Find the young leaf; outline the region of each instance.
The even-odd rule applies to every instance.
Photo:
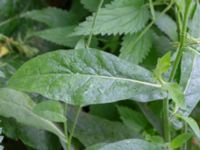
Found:
[[[144,130],[145,126],[147,125],[147,121],[143,115],[142,114],[131,109],[123,106],[117,106],[118,112],[119,110],[120,117],[124,123],[125,125],[131,129],[136,132],[142,132],[140,131]]]
[[[94,12],[96,11],[98,6],[100,2],[100,0],[91,0],[93,1],[89,0],[81,0],[82,5],[83,3],[84,8],[88,9],[89,11]],[[104,0],[103,6],[104,5],[112,1],[113,0]]]
[[[186,117],[182,116],[179,115],[178,117],[185,121],[190,127],[193,131],[197,138],[200,139],[200,131],[199,127],[197,123],[194,119],[190,117]]]
[[[38,104],[33,108],[33,112],[42,117],[54,122],[65,122],[66,120],[65,116],[63,116],[64,112],[63,106],[58,102],[54,101],[45,101],[43,102],[42,102]]]
[[[172,149],[176,149],[180,147],[189,140],[192,136],[192,134],[190,133],[184,133],[179,135],[170,142],[169,147]]]
[[[137,38],[140,33],[140,32],[136,34],[131,35],[129,34],[125,36],[124,36],[121,49],[120,58],[121,58],[128,61],[128,62],[137,64],[143,61],[143,60],[150,50],[150,49],[152,45],[152,32],[150,31],[143,35],[143,37],[138,41],[136,41]]]
[[[74,47],[78,41],[81,37],[82,36],[72,36],[71,33],[73,32],[74,28],[74,26],[69,26],[65,27],[61,27],[49,29],[45,30],[32,33],[30,36],[36,36],[51,42],[56,43],[56,44],[70,47]]]
[[[109,34],[107,35],[113,34],[134,33],[141,30],[145,25],[147,22],[149,18],[149,14],[148,7],[144,5],[144,0],[133,0],[135,1],[129,0],[115,0],[110,4],[106,5],[105,8],[100,9],[100,10],[96,19],[96,23],[94,28],[93,30],[93,34],[103,34],[101,35]],[[89,35],[91,32],[91,28],[94,16],[91,16],[87,18],[85,22],[81,23],[77,28],[75,34],[78,35]]]
[[[171,99],[173,100],[178,108],[183,108],[184,110],[186,106],[185,103],[185,99],[184,94],[181,87],[176,83],[165,83],[164,85],[163,83],[163,88],[167,90]]]
[[[52,7],[48,7],[41,10],[35,10],[26,12],[21,15],[21,17],[23,17],[31,19],[36,21],[41,22],[49,26],[50,27],[58,27],[72,25],[76,24],[77,22],[76,16],[71,13],[68,13],[68,12],[61,9],[56,8]]]
[[[165,33],[172,41],[177,41],[178,38],[177,33],[177,26],[175,22],[171,17],[166,14],[163,14],[162,17],[159,18],[155,23],[159,29]],[[159,16],[160,14],[160,12],[156,12],[156,15]]]
[[[69,51],[62,50],[49,53],[39,56],[24,64],[10,80],[9,82],[9,86],[19,90],[38,93],[52,99],[58,100],[75,105],[84,105],[106,103],[127,99],[133,99],[137,101],[144,102],[161,99],[166,96],[165,92],[161,90],[161,84],[156,84],[152,76],[152,73],[145,69],[136,65],[130,64],[110,54],[94,49],[80,49],[78,50],[67,50]]]
[[[64,135],[57,126],[48,120],[45,119],[39,116],[32,112],[32,110],[35,104],[34,103],[28,96],[20,92],[18,92],[14,90],[3,88],[4,89],[0,89],[0,116],[2,116],[6,118],[10,118],[10,117],[14,118],[20,123],[37,128],[49,131],[57,135],[61,140],[65,141],[65,137]]]
[[[164,150],[168,148],[165,148],[165,146],[159,144],[153,143],[148,142],[140,139],[129,139],[121,141],[120,141],[113,143],[106,144],[106,143],[100,145],[98,144],[90,147],[85,150],[98,150],[96,149],[101,150]]]
[[[156,68],[154,71],[155,76],[159,79],[161,79],[164,72],[165,74],[169,69],[171,65],[170,61],[171,57],[171,53],[169,52],[167,53],[161,58],[159,58],[157,63]]]
[[[94,144],[105,142],[113,142],[125,139],[136,137],[136,134],[131,130],[126,127],[126,126],[119,122],[110,121],[106,119],[91,115],[87,113],[81,112],[78,120],[74,134],[74,137],[78,139],[85,147],[90,146]],[[67,116],[68,122],[69,132],[74,122],[74,119],[76,114],[76,110],[69,107]]]

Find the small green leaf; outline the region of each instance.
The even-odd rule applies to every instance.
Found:
[[[193,131],[197,138],[200,139],[200,131],[199,127],[197,123],[194,119],[190,117],[186,117],[182,116],[179,115],[178,118],[180,118],[186,122],[190,127]]]
[[[185,99],[185,98],[182,88],[176,83],[164,83],[163,86],[164,89],[168,91],[170,98],[175,102],[176,106],[184,109],[186,108]]]
[[[169,69],[171,65],[170,61],[171,57],[171,53],[169,52],[167,53],[163,56],[164,57],[159,58],[157,63],[156,68],[154,71],[155,76],[159,79],[161,79],[164,72],[165,74]]]
[[[43,102],[42,102],[38,104],[33,108],[33,112],[42,117],[54,122],[65,122],[66,120],[67,119],[63,116],[64,112],[63,106],[58,102],[54,101],[45,101]]]
[[[192,134],[190,133],[184,133],[179,135],[171,141],[169,145],[171,149],[176,149],[180,147],[192,137]]]
[[[138,41],[136,41],[140,32],[132,35],[129,34],[124,36],[121,49],[120,58],[121,58],[128,61],[128,62],[137,64],[142,62],[143,60],[146,56],[150,50],[150,49],[152,46],[152,33],[153,32],[149,31]]]

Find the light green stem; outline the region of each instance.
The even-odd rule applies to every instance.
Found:
[[[179,65],[180,61],[182,57],[182,55],[184,48],[186,36],[188,21],[190,10],[191,0],[189,0],[186,5],[184,17],[182,29],[181,31],[180,42],[179,46],[177,50],[177,54],[175,59],[174,64],[173,63],[171,74],[170,72],[169,82],[173,81]],[[170,129],[169,112],[169,99],[164,99],[163,104],[163,111],[164,127],[164,137],[166,142],[169,142],[171,140]]]

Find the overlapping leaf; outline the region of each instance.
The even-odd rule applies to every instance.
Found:
[[[87,150],[167,150],[167,148],[166,147],[155,143],[151,143],[143,140],[137,139],[128,139],[126,140],[125,140],[113,143],[108,144],[104,143],[95,145],[86,149]]]
[[[49,131],[57,135],[61,140],[65,141],[65,137],[58,127],[56,125],[49,121],[39,116],[32,112],[32,108],[33,108],[35,104],[33,102],[28,96],[20,92],[14,91],[16,90],[6,89],[0,89],[0,116],[2,116],[6,118],[10,118],[10,117],[14,118],[20,123],[30,126],[45,130]]]
[[[130,35],[131,34],[126,35],[123,39],[121,50],[120,57],[121,58],[128,61],[128,62],[137,64],[141,62],[143,62],[142,61],[148,53],[149,52],[152,45],[152,35],[151,37],[152,32],[150,31],[149,31],[138,41],[136,41],[140,32],[136,34]]]
[[[91,31],[92,30],[94,35],[95,34],[103,34],[101,35],[108,34],[117,34],[130,33],[134,33],[140,30],[144,27],[147,22],[149,18],[149,14],[148,7],[144,5],[144,0],[133,0],[135,1],[129,0],[115,0],[110,4],[106,5],[106,7],[101,9],[100,10],[96,19],[96,21],[95,26],[93,30],[91,28],[94,17],[94,15],[87,18],[85,22],[81,23],[77,29],[76,30],[75,34],[82,35],[89,35]]]
[[[70,51],[61,50],[45,54],[35,58],[24,64],[10,80],[9,86],[16,89],[24,91],[38,93],[52,99],[64,101],[64,102],[76,105],[84,105],[104,103],[113,102],[130,98],[142,102],[146,102],[161,99],[166,96],[165,92],[161,91],[161,85],[157,84],[154,80],[151,72],[139,66],[130,64],[110,54],[93,49],[81,49],[77,50],[68,50]]]

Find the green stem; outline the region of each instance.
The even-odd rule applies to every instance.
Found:
[[[155,19],[155,15],[154,6],[152,0],[149,0],[150,8],[151,14],[154,21]]]
[[[80,105],[79,107],[76,114],[74,122],[72,126],[72,127],[68,141],[67,150],[71,150],[71,145],[72,137],[73,137],[76,126],[78,120],[81,110],[82,107]]]
[[[68,145],[68,129],[67,125],[68,121],[67,123],[67,117],[66,117],[66,121],[64,123],[64,132],[66,140],[66,148]],[[67,111],[67,109],[68,105],[69,104],[65,103],[64,110],[64,116],[66,116],[68,109]]]
[[[182,29],[181,31],[180,42],[179,46],[177,50],[177,53],[174,64],[173,63],[171,74],[170,72],[169,82],[173,81],[177,70],[181,59],[182,57],[182,53],[183,53],[186,35],[188,22],[190,8],[191,2],[191,0],[189,0],[186,5],[184,17]],[[170,129],[169,112],[169,99],[167,98],[168,99],[164,99],[163,104],[163,111],[164,127],[164,137],[166,142],[169,142],[171,140]]]
[[[101,0],[99,4],[96,12],[94,16],[93,23],[92,21],[91,31],[87,42],[86,46],[89,47],[92,39],[94,27],[95,27],[95,24],[99,11],[103,4],[104,0]]]

